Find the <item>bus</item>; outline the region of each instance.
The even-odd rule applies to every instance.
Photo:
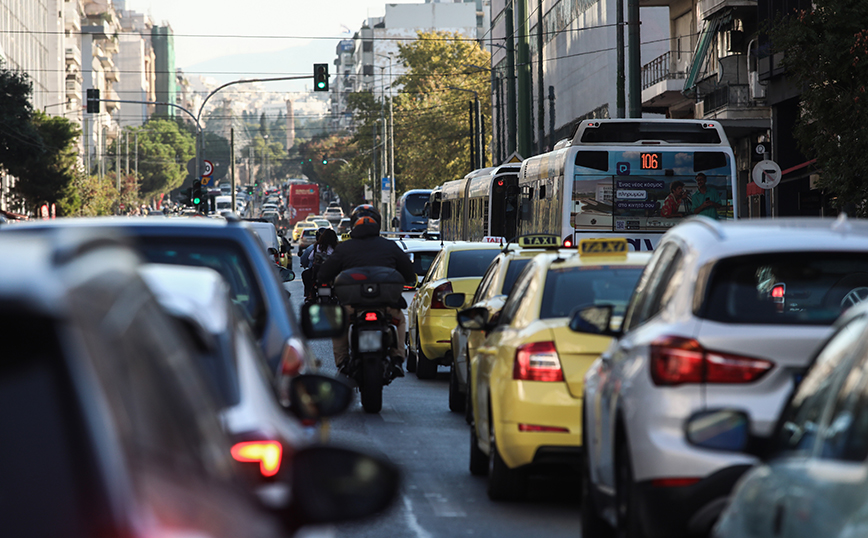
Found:
[[[319,185],[311,183],[289,183],[286,187],[286,204],[288,220],[288,226],[291,227],[300,221],[304,221],[307,216],[318,214],[320,204]]]
[[[428,219],[426,215],[426,204],[429,200],[432,191],[429,189],[413,189],[404,193],[399,200],[397,230],[405,232],[425,232],[428,228]]]
[[[703,120],[643,119],[594,119],[582,121],[570,143],[557,145],[554,151],[529,158],[522,163],[518,182],[520,197],[519,234],[542,233],[558,233],[565,245],[575,245],[580,237],[625,236],[633,250],[653,250],[663,232],[691,215],[701,214],[720,220],[737,219],[735,158],[720,122]],[[704,176],[705,194],[699,191],[700,176]]]
[[[516,237],[518,228],[520,188],[518,176],[521,167],[521,163],[510,163],[499,166],[475,170],[463,178],[445,183],[442,187],[440,203],[440,230],[442,240],[464,240],[468,241],[501,240],[506,241]]]
[[[440,212],[441,204],[442,186],[437,186],[432,190],[428,201],[425,206],[425,211],[427,219],[427,234],[431,237],[439,238],[440,232]]]

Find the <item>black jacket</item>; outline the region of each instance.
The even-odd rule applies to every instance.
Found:
[[[377,230],[376,234],[360,233],[360,230],[354,229],[350,240],[339,243],[332,254],[320,267],[317,277],[318,282],[323,283],[331,282],[341,271],[355,267],[377,266],[394,268],[404,277],[406,282],[415,284],[416,276],[412,263],[406,253],[393,241],[379,236]]]

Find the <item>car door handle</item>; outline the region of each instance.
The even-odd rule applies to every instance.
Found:
[[[773,521],[773,535],[780,535],[782,531],[783,524],[785,511],[785,508],[782,502],[778,502],[775,507],[775,511]]]

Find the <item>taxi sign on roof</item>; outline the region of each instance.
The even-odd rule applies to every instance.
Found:
[[[557,235],[541,234],[537,234],[533,235],[528,235],[517,237],[517,244],[523,248],[560,248],[560,240]]]
[[[593,239],[584,239],[579,242],[579,252],[581,256],[601,256],[626,255],[628,251],[628,244],[625,238],[606,239],[602,238],[597,238]]]
[[[341,233],[340,240],[341,242],[346,241],[350,239],[350,234],[348,233],[343,233],[342,235]]]

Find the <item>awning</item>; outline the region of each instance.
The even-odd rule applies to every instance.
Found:
[[[13,220],[29,220],[29,217],[26,215],[16,213],[9,211],[7,211],[0,209],[0,214],[8,219]]]
[[[707,54],[709,50],[713,39],[716,34],[721,22],[721,16],[717,16],[713,18],[705,21],[705,26],[702,31],[693,56],[693,60],[683,88],[682,93],[687,93],[693,90],[697,79],[706,62]]]

